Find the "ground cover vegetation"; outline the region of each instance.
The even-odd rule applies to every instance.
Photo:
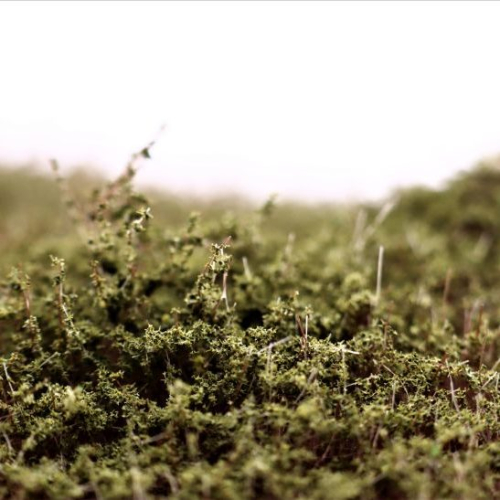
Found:
[[[147,198],[134,190],[135,163],[149,152],[145,150],[134,156],[121,177],[110,184],[79,172],[64,180],[57,171],[53,179],[26,169],[0,171],[0,497],[12,499],[146,499],[150,498],[205,499],[369,499],[500,498],[500,333],[500,171],[485,164],[455,178],[442,190],[419,188],[398,192],[383,203],[310,206],[271,200],[260,207],[232,200],[205,201],[152,193]]]

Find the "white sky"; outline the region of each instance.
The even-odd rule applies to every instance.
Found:
[[[152,138],[163,123],[167,127],[148,164],[140,171],[140,181],[172,189],[202,192],[231,189],[261,198],[272,192],[314,200],[383,196],[393,185],[419,183],[434,184],[485,156],[500,153],[500,3],[494,2],[365,2],[219,2],[59,2],[36,2],[0,2],[0,161],[57,158],[64,167],[83,161],[106,167],[111,174],[119,171],[131,153]]]

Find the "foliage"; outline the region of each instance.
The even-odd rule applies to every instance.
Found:
[[[500,172],[484,165],[456,178],[443,191],[418,188],[397,193],[386,203],[351,206],[311,206],[270,201],[258,210],[245,203],[204,202],[151,193],[151,202],[135,192],[132,182],[140,152],[116,181],[106,184],[83,173],[56,182],[27,170],[0,170],[0,365],[0,494],[1,498],[120,499],[174,498],[241,499],[500,498],[499,360],[500,356],[500,259]],[[376,260],[383,245],[383,260]]]

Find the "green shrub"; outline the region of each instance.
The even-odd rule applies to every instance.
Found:
[[[1,498],[122,499],[169,498],[241,499],[500,498],[499,304],[500,172],[482,166],[457,178],[444,190],[417,189],[399,192],[389,204],[357,206],[311,206],[271,201],[258,210],[243,202],[187,200],[151,193],[151,203],[132,189],[137,154],[119,179],[107,184],[84,174],[56,183],[31,171],[0,170],[0,341],[0,494]],[[379,247],[384,246],[384,259],[378,264]]]

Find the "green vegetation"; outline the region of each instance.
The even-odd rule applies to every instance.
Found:
[[[150,193],[149,200],[133,191],[134,159],[119,179],[109,184],[81,173],[57,181],[26,170],[0,170],[0,497],[11,499],[146,499],[150,498],[205,499],[375,499],[500,498],[500,286],[500,171],[483,165],[457,178],[441,191],[420,188],[399,192],[386,203],[357,206],[310,206],[270,201],[259,209],[229,200],[206,202]]]

